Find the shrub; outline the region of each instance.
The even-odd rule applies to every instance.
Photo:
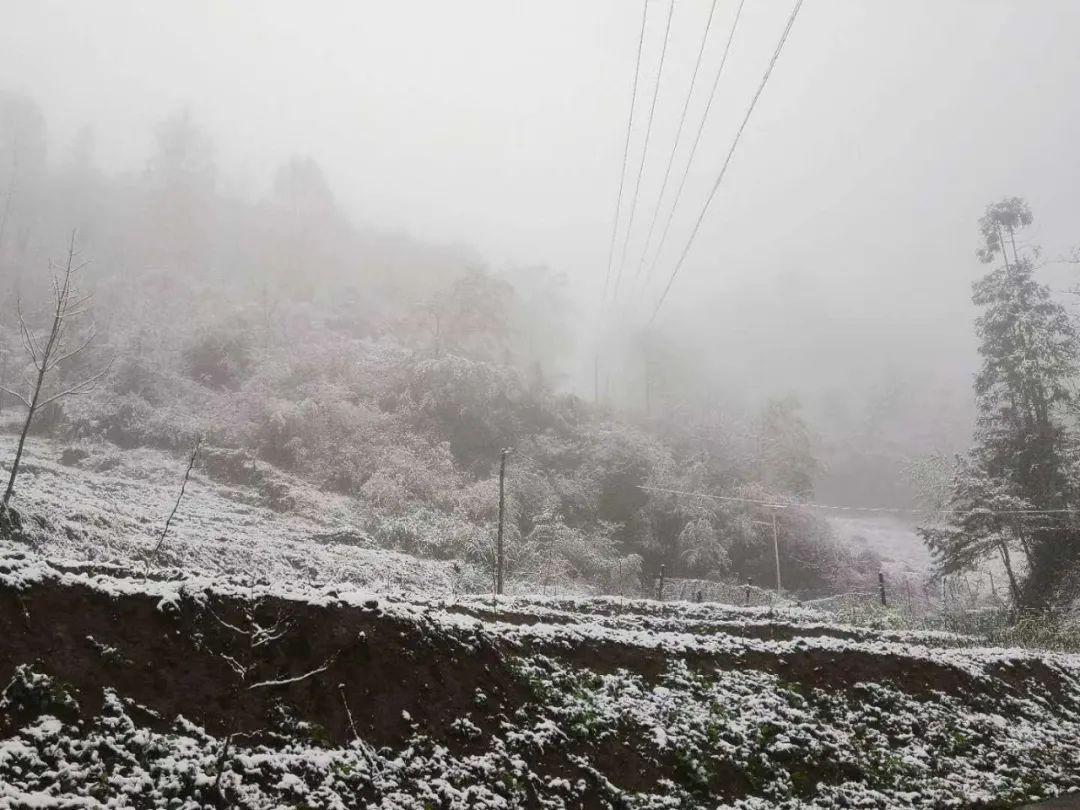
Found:
[[[236,390],[249,373],[253,364],[253,352],[252,339],[241,323],[223,323],[207,329],[196,335],[183,351],[182,355],[186,373],[193,379],[211,388]]]

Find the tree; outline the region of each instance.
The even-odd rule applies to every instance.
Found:
[[[34,416],[42,407],[71,395],[89,392],[107,369],[73,384],[66,385],[54,393],[46,393],[46,382],[49,375],[77,356],[92,343],[96,334],[92,328],[74,341],[70,341],[72,327],[82,315],[86,314],[92,296],[79,293],[75,283],[77,274],[86,266],[86,262],[77,262],[76,233],[72,231],[65,264],[61,269],[51,263],[53,292],[52,321],[44,341],[26,320],[20,301],[18,305],[18,321],[24,347],[34,371],[34,379],[28,382],[29,392],[27,396],[5,387],[5,392],[17,398],[27,409],[2,502],[2,508],[6,510],[13,493],[25,444]]]
[[[510,358],[512,326],[510,317],[514,299],[514,288],[506,281],[477,268],[471,268],[428,301],[420,305],[414,315],[414,320],[424,324],[422,329],[432,348],[434,356],[438,358],[446,351],[464,357],[507,364]]]
[[[542,265],[517,268],[507,271],[506,278],[512,286],[513,299],[510,318],[515,346],[515,355],[524,359],[531,365],[535,379],[545,381],[559,378],[568,371],[567,359],[573,356],[573,348],[575,344],[574,321],[576,306],[572,299],[568,279],[564,273],[557,273]]]
[[[1026,607],[1044,607],[1051,599],[1058,576],[1080,561],[1080,536],[1065,512],[1075,497],[1068,472],[1072,440],[1064,426],[1063,414],[1076,403],[1070,385],[1077,371],[1078,337],[1068,315],[1046,286],[1035,280],[1034,254],[1018,245],[1017,234],[1033,222],[1031,211],[1023,200],[1014,196],[989,206],[978,224],[982,242],[976,254],[982,263],[1003,262],[973,285],[973,302],[983,310],[976,322],[981,364],[974,383],[978,413],[974,445],[953,483],[951,499],[958,510],[944,529],[923,532],[946,569],[971,564],[993,552],[1005,556],[1011,543],[1022,541],[1029,566],[1026,579],[1017,574],[1016,600]],[[1024,532],[1021,521],[1005,521],[987,513],[1010,504],[1021,504],[1046,516],[1038,532]]]
[[[171,269],[192,271],[205,259],[211,232],[217,175],[212,143],[209,137],[195,122],[189,112],[185,110],[171,116],[154,127],[155,150],[147,165],[146,179],[149,193],[145,231],[150,240],[146,247],[147,252]]]
[[[18,207],[26,208],[36,193],[45,169],[46,149],[45,122],[36,103],[22,96],[0,92],[0,261],[4,258],[6,239],[13,231],[16,211]]]
[[[951,491],[944,505],[950,516],[950,522],[944,527],[919,528],[918,532],[930,549],[938,576],[948,576],[972,570],[989,558],[998,557],[1007,575],[1014,604],[1021,605],[1022,597],[1018,574],[1013,562],[1013,553],[1020,547],[1030,556],[1030,548],[1022,524],[1032,518],[1041,523],[1046,522],[1043,516],[1031,512],[1032,503],[1010,493],[1002,480],[988,475],[976,458],[958,458],[952,481]]]
[[[334,198],[321,167],[311,157],[293,156],[290,160],[278,168],[275,174],[273,185],[274,202],[283,210],[291,215],[298,223],[298,227],[302,228],[321,218],[336,216]]]
[[[276,285],[290,297],[310,301],[318,288],[327,283],[333,270],[342,270],[343,239],[347,239],[347,229],[337,210],[334,198],[324,173],[316,161],[309,157],[294,156],[275,171],[270,202],[270,221],[274,225],[267,244],[272,252],[267,258],[267,267],[274,268]]]
[[[757,432],[763,481],[772,487],[801,499],[813,497],[815,477],[823,470],[821,464],[814,455],[812,438],[809,429],[800,414],[801,405],[796,397],[789,396],[782,398],[769,400],[758,419]]]

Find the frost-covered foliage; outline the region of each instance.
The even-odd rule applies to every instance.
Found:
[[[377,232],[348,220],[318,164],[296,155],[281,165],[260,200],[237,197],[221,181],[211,139],[193,115],[182,111],[166,117],[151,132],[151,154],[143,170],[115,176],[94,169],[86,152],[70,167],[49,166],[42,155],[33,178],[23,176],[0,251],[0,285],[35,300],[32,280],[46,267],[53,235],[81,222],[98,329],[95,354],[111,371],[93,393],[39,415],[37,428],[61,440],[183,452],[202,434],[205,448],[244,455],[251,471],[224,483],[256,485],[282,514],[297,507],[286,479],[352,498],[368,519],[358,529],[383,547],[482,566],[491,554],[494,475],[501,449],[512,446],[509,499],[511,579],[566,588],[631,592],[647,586],[663,564],[672,575],[761,577],[768,566],[769,537],[751,528],[748,509],[733,504],[717,508],[645,494],[642,485],[777,497],[805,497],[819,468],[811,435],[791,399],[771,403],[759,419],[750,403],[733,418],[675,367],[676,350],[659,337],[636,344],[626,366],[647,360],[660,409],[644,418],[633,409],[571,395],[581,332],[564,276],[545,267],[489,269],[470,251]],[[837,588],[837,580],[865,579],[867,562],[840,555],[825,525],[800,514],[788,531],[801,545],[782,573],[792,587],[815,593]],[[20,337],[9,316],[0,318],[0,385],[11,386]],[[24,121],[28,140],[43,148],[43,120],[31,101],[0,108],[0,118]],[[73,375],[83,375],[82,357],[73,357]],[[37,153],[27,142],[19,154]]]
[[[587,677],[545,658],[526,662],[524,671],[570,738],[617,739],[636,754],[667,765],[678,774],[679,787],[670,798],[685,807],[707,806],[735,784],[769,806],[843,807],[870,801],[881,807],[936,806],[944,797],[970,803],[1027,799],[1044,794],[1049,783],[1080,790],[1079,759],[1072,722],[1043,724],[1043,707],[1037,701],[1020,701],[1010,723],[990,704],[978,710],[944,694],[917,700],[892,684],[864,683],[847,692],[821,689],[758,672],[726,671],[703,674],[676,660],[655,684],[627,672]],[[658,796],[640,806],[660,806]]]

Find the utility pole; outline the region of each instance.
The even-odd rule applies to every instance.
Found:
[[[651,368],[648,357],[646,356],[644,367],[644,383],[645,405],[645,413],[646,417],[651,416],[651,378],[650,374]]]
[[[777,597],[779,598],[781,594],[781,577],[779,553],[778,527],[775,507],[771,514],[771,521],[753,521],[754,524],[767,527],[771,527],[774,544],[775,572]],[[749,587],[746,594],[749,596]]]
[[[594,383],[594,405],[599,405],[600,399],[599,368],[599,352],[594,355],[593,381]]]
[[[772,528],[774,543],[774,551],[776,570],[776,586],[777,596],[779,597],[781,593],[781,579],[779,553],[778,536],[778,532],[776,514],[775,509],[772,514]]]
[[[496,576],[495,587],[497,595],[502,595],[504,587],[504,525],[505,503],[505,478],[507,458],[511,448],[502,448],[500,459],[499,486],[499,504],[496,549]]]

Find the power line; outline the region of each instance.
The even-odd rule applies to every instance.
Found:
[[[628,223],[620,256],[620,261],[614,287],[614,295],[617,299],[626,257],[627,248],[632,228],[643,171],[647,155],[656,105],[662,80],[663,71],[675,2],[670,0],[664,39],[659,61],[657,79],[650,108],[643,147],[628,219]]]
[[[630,108],[627,124],[623,158],[613,225],[609,251],[609,256],[605,278],[603,295],[606,300],[611,275],[615,245],[621,209],[621,201],[623,194],[624,185],[637,92],[638,81],[640,73],[641,58],[647,17],[648,0],[643,0],[643,10],[641,28],[637,52]]]
[[[654,309],[650,322],[654,321],[674,282],[696,237],[706,213],[725,175],[735,150],[756,105],[776,64],[804,0],[797,0],[766,70],[732,142],[719,174],[692,229],[690,236]]]
[[[718,69],[717,69],[703,115],[689,153],[687,161],[661,236],[656,252],[646,274],[642,287],[644,291],[661,255],[679,203],[703,133],[731,48],[741,15],[745,0],[740,0],[735,15]]]
[[[781,502],[733,496],[722,496],[702,493],[639,485],[640,490],[701,498],[718,501],[746,503],[776,509],[791,509],[806,508],[824,510],[881,513],[900,513],[915,514],[929,512],[944,514],[962,514],[972,510],[942,509],[931,510],[897,507],[867,507],[823,504],[808,502]],[[1061,508],[1055,509],[977,510],[996,515],[1008,515],[1071,514],[1080,512],[1080,509]]]
[[[635,274],[635,281],[640,277],[662,203],[676,154],[681,138],[707,41],[709,32],[716,8],[718,0],[712,0],[692,74],[686,98],[681,114],[672,148],[663,178],[656,204],[650,222],[646,238],[637,270]]]

